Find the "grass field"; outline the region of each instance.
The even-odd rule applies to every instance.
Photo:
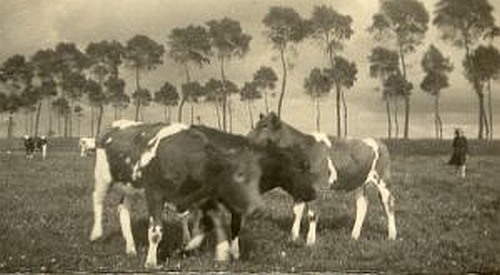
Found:
[[[174,218],[166,220],[165,242],[160,253],[166,258],[164,265],[165,271],[212,271],[251,272],[352,271],[368,272],[375,271],[423,273],[434,274],[439,273],[492,272],[500,274],[500,143],[488,144],[471,142],[472,153],[469,162],[468,179],[461,179],[454,175],[454,169],[446,164],[451,141],[438,142],[430,140],[389,142],[392,159],[392,191],[396,198],[397,213],[398,241],[387,241],[386,222],[374,188],[369,190],[370,204],[360,240],[355,242],[349,237],[354,218],[353,194],[333,193],[322,193],[317,246],[305,247],[303,243],[290,243],[289,230],[292,222],[291,199],[281,191],[275,190],[265,195],[267,203],[262,215],[246,220],[242,234],[242,260],[221,265],[212,262],[213,252],[210,244],[205,244],[197,255],[183,257],[172,252],[180,245],[180,227]],[[80,158],[76,149],[76,140],[52,140],[47,160],[25,160],[19,140],[0,140],[0,272],[142,272],[147,247],[145,202],[138,196],[133,213],[133,224],[139,257],[129,257],[124,254],[124,242],[120,234],[116,211],[119,196],[112,192],[108,198],[104,225],[105,235],[104,240],[91,244],[88,239],[92,222],[91,193],[93,189],[93,158]]]

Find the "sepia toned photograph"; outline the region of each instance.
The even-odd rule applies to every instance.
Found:
[[[91,273],[358,274],[500,274],[500,23],[500,0],[489,0],[0,0],[0,273]]]

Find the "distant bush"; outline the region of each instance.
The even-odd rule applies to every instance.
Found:
[[[404,139],[396,140],[392,139],[390,140],[384,140],[391,154],[398,155],[434,155],[451,154],[452,150],[452,140],[437,140],[433,139],[403,140]],[[500,140],[489,141],[473,139],[468,141],[469,143],[469,149],[470,155],[500,155]]]

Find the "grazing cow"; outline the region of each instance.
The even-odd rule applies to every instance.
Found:
[[[262,170],[258,164],[259,156],[251,150],[241,150],[237,152],[223,152],[210,145],[206,137],[200,132],[181,124],[166,125],[136,123],[112,128],[97,142],[95,172],[95,189],[93,193],[94,211],[94,224],[91,235],[91,240],[95,240],[102,236],[102,224],[103,202],[107,192],[113,183],[124,183],[125,194],[118,208],[120,225],[126,242],[126,250],[128,254],[136,254],[135,244],[133,239],[130,222],[130,193],[135,189],[144,189],[150,220],[148,232],[149,246],[145,267],[157,267],[157,248],[162,236],[162,214],[165,203],[169,204],[180,213],[201,207],[205,207],[207,215],[212,219],[216,234],[216,260],[227,260],[229,256],[229,243],[222,229],[218,204],[221,203],[233,213],[243,215],[251,212],[262,203],[258,185]]]
[[[326,187],[329,189],[349,191],[354,191],[356,199],[356,219],[351,234],[352,238],[358,239],[360,235],[362,226],[367,210],[368,202],[364,191],[369,184],[374,184],[378,189],[383,207],[386,213],[388,221],[388,238],[393,241],[397,235],[394,210],[394,198],[387,187],[390,164],[388,151],[385,145],[379,141],[371,138],[363,139],[348,139],[336,138],[322,134],[316,134],[310,135],[302,133],[283,121],[273,112],[266,116],[262,116],[255,129],[250,132],[247,137],[257,144],[270,142],[280,147],[295,145],[300,146],[309,157],[312,171],[319,176],[323,184],[314,187],[319,190]],[[308,204],[309,228],[306,243],[310,245],[315,243],[316,238],[317,210],[314,204]],[[294,204],[293,211],[296,217],[292,227],[292,240],[297,240],[299,235],[301,221],[306,204],[302,202]]]
[[[46,159],[47,149],[47,138],[44,136],[37,137],[39,136],[32,137],[25,135],[24,137],[23,135],[24,144],[26,152],[26,158],[31,159],[32,159],[36,151],[41,151],[42,155],[42,159]]]
[[[80,150],[81,156],[82,157],[86,157],[90,151],[95,151],[96,147],[95,140],[95,138],[87,138],[83,137],[79,139],[79,143],[78,146]]]
[[[313,187],[313,183],[315,176],[309,170],[310,165],[306,155],[298,147],[292,146],[285,148],[279,148],[271,144],[270,145],[262,146],[251,144],[249,139],[243,136],[231,134],[201,125],[193,125],[191,128],[201,132],[208,138],[210,144],[221,150],[239,150],[242,148],[251,148],[255,151],[260,152],[263,156],[260,160],[260,165],[262,168],[262,176],[260,182],[260,192],[264,193],[272,189],[280,187],[291,195],[297,200],[304,202],[310,201],[316,199],[316,193]],[[233,258],[238,259],[240,255],[239,248],[239,234],[241,226],[241,215],[233,213],[231,223],[231,254]],[[201,243],[203,235],[193,237],[193,245],[186,247],[186,251],[192,249]]]

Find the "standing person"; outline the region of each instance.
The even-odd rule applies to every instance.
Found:
[[[456,165],[456,173],[460,172],[460,176],[465,179],[466,173],[466,160],[468,152],[468,143],[466,138],[462,129],[457,128],[455,131],[455,136],[453,140],[453,153],[451,158],[449,162],[450,165]]]

